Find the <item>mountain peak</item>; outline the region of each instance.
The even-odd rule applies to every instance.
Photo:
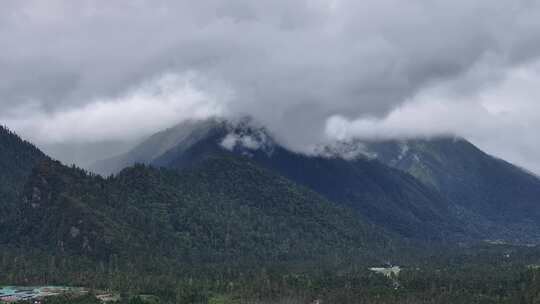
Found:
[[[247,156],[251,156],[253,151],[258,150],[262,151],[269,156],[271,156],[274,150],[276,143],[273,138],[265,127],[256,123],[251,117],[244,117],[239,120],[227,121],[227,133],[220,142],[220,146],[225,149],[232,152],[238,152],[243,155]]]
[[[180,153],[196,144],[209,139],[215,146],[226,151],[237,153],[248,157],[256,150],[262,151],[268,155],[272,154],[276,143],[268,130],[249,116],[243,116],[230,119],[213,117],[202,120],[188,120],[152,135],[135,147],[128,153],[94,163],[90,169],[95,172],[105,175],[118,173],[122,168],[138,163],[150,164],[154,163],[162,165],[167,162],[167,155]]]

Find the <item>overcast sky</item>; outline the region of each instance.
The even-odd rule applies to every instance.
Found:
[[[300,150],[325,140],[355,136],[380,139],[453,134],[466,137],[489,152],[540,173],[540,101],[540,1],[472,0],[349,0],[246,0],[94,1],[51,0],[35,1],[3,0],[0,14],[0,122],[40,145],[126,141],[135,140],[188,118],[221,115],[250,114],[265,124],[289,147]]]

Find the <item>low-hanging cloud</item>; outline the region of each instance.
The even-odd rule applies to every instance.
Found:
[[[486,138],[501,131],[500,124],[528,132],[520,125],[538,114],[513,114],[511,121],[501,119],[501,109],[514,108],[513,96],[486,104],[486,98],[522,68],[534,74],[533,64],[540,56],[540,3],[531,0],[503,1],[343,0],[176,1],[164,0],[116,1],[105,4],[100,1],[37,0],[25,1],[7,0],[0,12],[0,101],[4,110],[0,114],[0,120],[25,136],[42,141],[79,141],[106,140],[145,135],[192,116],[249,114],[268,126],[282,142],[297,151],[334,136],[395,137],[428,136],[444,133]],[[149,84],[167,78],[184,79],[189,73],[189,84],[177,80],[167,94],[147,94]],[[502,151],[504,144],[485,146]],[[486,130],[472,135],[471,129]]]
[[[30,134],[39,143],[64,142],[68,141],[76,143],[87,142],[95,140],[121,140],[128,141],[136,139],[175,124],[182,120],[202,118],[223,115],[224,111],[221,103],[216,103],[215,98],[198,90],[191,85],[194,76],[187,74],[182,77],[175,75],[166,75],[148,82],[122,96],[111,99],[97,100],[79,107],[56,111],[51,113],[30,108],[23,108],[12,114],[11,118],[6,120],[7,125],[19,130],[25,134]]]
[[[539,157],[540,147],[535,131],[540,129],[540,87],[536,84],[540,83],[540,61],[530,65],[509,70],[506,77],[495,86],[480,88],[474,95],[453,95],[455,83],[446,83],[423,91],[392,111],[387,116],[352,119],[339,115],[331,116],[327,121],[325,132],[329,139],[346,140],[352,138],[371,140],[408,139],[421,137],[426,138],[443,135],[464,137],[488,151],[540,174],[540,164]]]

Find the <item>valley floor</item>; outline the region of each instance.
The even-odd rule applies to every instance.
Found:
[[[16,303],[21,302],[42,303],[48,299],[61,297],[75,301],[81,297],[90,295],[98,300],[102,302],[115,302],[120,300],[119,294],[117,294],[80,287],[54,286],[0,286],[0,303]]]
[[[540,301],[540,248],[484,244],[475,247],[465,248],[444,248],[412,251],[408,249],[400,250],[396,263],[401,267],[369,264],[361,261],[336,257],[324,261],[264,264],[198,264],[182,265],[138,264],[122,259],[105,264],[65,257],[24,256],[19,254],[2,252],[0,256],[0,284],[64,284],[87,287],[83,289],[7,287],[0,290],[3,296],[16,293],[21,295],[65,291],[76,291],[78,296],[65,294],[42,298],[45,304],[96,304],[107,298],[93,290],[116,290],[121,297],[107,299],[129,304],[154,303],[206,304],[306,304],[317,303],[340,304],[385,304],[389,303],[466,304],[534,304]],[[50,262],[43,268],[43,260]]]

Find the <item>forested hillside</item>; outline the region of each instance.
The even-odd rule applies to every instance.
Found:
[[[20,201],[19,199],[23,189],[26,179],[34,167],[41,161],[47,158],[40,150],[30,143],[25,141],[5,127],[0,126],[0,229],[6,219],[10,217],[14,209]]]
[[[210,120],[179,125],[156,134],[127,154],[119,157],[124,163],[136,159],[155,166],[181,170],[213,155],[233,155],[238,158],[246,158],[278,174],[307,187],[335,203],[356,210],[361,218],[407,238],[445,242],[489,240],[527,244],[540,242],[540,178],[502,160],[492,157],[465,140],[457,138],[439,138],[424,140],[365,142],[354,140],[323,147],[310,155],[292,152],[278,143],[265,128],[247,117],[238,121]],[[133,155],[143,156],[142,151],[151,152],[140,158]]]
[[[404,237],[415,239],[434,241],[451,241],[469,239],[477,237],[475,230],[462,230],[462,225],[454,215],[453,205],[431,188],[427,187],[409,175],[388,167],[378,162],[364,159],[347,160],[337,157],[310,156],[289,151],[277,143],[264,127],[247,118],[235,122],[213,120],[190,124],[188,128],[183,124],[156,134],[127,154],[115,159],[125,163],[136,155],[141,155],[140,151],[154,151],[156,146],[163,147],[164,143],[158,145],[159,139],[164,140],[169,150],[153,153],[151,157],[140,160],[158,167],[164,167],[182,170],[213,156],[225,156],[243,161],[249,160],[316,192],[333,202],[354,210],[359,217]],[[115,160],[108,160],[105,164]]]
[[[216,157],[208,159],[187,171],[181,172],[138,165],[124,170],[116,176],[105,179],[85,172],[79,169],[66,167],[55,161],[42,162],[36,169],[27,184],[18,215],[10,222],[14,234],[8,239],[22,246],[41,248],[50,252],[66,252],[105,260],[113,254],[124,255],[148,253],[161,254],[173,259],[203,262],[221,262],[242,259],[263,259],[267,261],[295,260],[320,257],[330,254],[357,255],[372,253],[388,245],[388,239],[371,226],[362,223],[359,219],[313,192],[267,171],[250,162],[231,158]]]
[[[392,141],[368,144],[367,149],[384,163],[411,174],[427,185],[435,189],[446,198],[459,206],[460,215],[469,225],[485,231],[489,238],[525,243],[540,243],[540,179],[526,171],[509,163],[489,155],[465,140],[460,138],[437,138],[429,140]]]
[[[0,284],[41,285],[72,285],[120,292],[125,303],[141,303],[140,293],[163,303],[207,304],[274,303],[304,304],[320,300],[324,303],[469,303],[534,304],[540,299],[538,286],[540,255],[539,248],[479,243],[472,245],[480,236],[460,221],[468,218],[455,218],[454,205],[424,180],[420,182],[411,175],[362,157],[352,159],[324,156],[307,156],[291,152],[277,145],[263,130],[242,127],[238,129],[211,128],[181,136],[184,145],[167,144],[149,152],[153,157],[148,163],[128,166],[114,176],[103,177],[50,159],[30,144],[7,131],[2,137],[6,155],[17,152],[18,161],[4,163],[3,177],[16,187],[4,187],[12,214],[5,219],[0,236]],[[48,303],[98,303],[90,293],[84,298],[50,298]],[[369,269],[399,265],[400,273],[388,277]],[[453,243],[465,239],[470,243]]]

